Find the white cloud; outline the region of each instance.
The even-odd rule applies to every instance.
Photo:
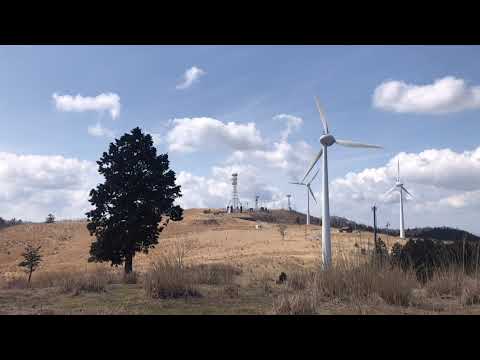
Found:
[[[282,141],[286,141],[293,130],[297,129],[303,124],[303,120],[300,118],[292,115],[284,114],[280,114],[273,117],[274,121],[275,120],[285,121],[287,126],[285,130],[283,131],[281,136],[282,140]]]
[[[278,142],[274,142],[271,149],[261,150],[251,150],[243,151],[239,150],[234,152],[227,160],[227,162],[248,162],[252,163],[256,162],[260,163],[264,166],[283,170],[291,180],[298,180],[298,177],[303,173],[314,156],[314,150],[308,144],[303,141],[291,144],[286,141],[282,141]]]
[[[371,215],[369,209],[374,202],[380,205],[383,219],[390,219],[390,223],[398,225],[398,192],[386,197],[382,195],[395,184],[397,160],[400,159],[400,178],[414,198],[408,201],[406,206],[407,226],[443,225],[452,226],[465,226],[472,230],[479,232],[480,226],[475,222],[459,223],[480,210],[480,147],[472,151],[456,152],[449,149],[431,149],[418,153],[401,153],[392,158],[384,167],[366,169],[357,173],[349,173],[343,177],[333,180],[330,189],[332,208],[336,214],[352,218],[356,218],[369,223]]]
[[[88,133],[93,136],[97,137],[101,137],[114,138],[115,135],[113,130],[104,127],[98,122],[96,124],[92,126],[92,125],[88,127]]]
[[[175,87],[178,89],[186,89],[188,88],[202,76],[206,74],[207,73],[203,70],[195,66],[193,66],[185,71],[182,82]]]
[[[193,152],[207,148],[216,148],[219,146],[225,146],[234,149],[247,149],[260,147],[263,143],[260,133],[256,128],[255,123],[242,124],[233,122],[226,123],[212,118],[204,117],[190,118],[176,119],[172,121],[173,128],[166,134],[166,140],[170,151],[185,152]]]
[[[456,78],[452,76],[448,76],[443,78],[435,80],[433,84],[425,85],[420,85],[408,84],[402,81],[388,81],[383,83],[376,88],[373,95],[373,105],[380,109],[401,113],[416,113],[439,114],[462,111],[463,110],[480,108],[480,86],[468,86],[465,80]]]
[[[113,119],[116,119],[120,114],[120,96],[114,93],[103,93],[94,97],[85,97],[81,95],[72,96],[70,95],[59,95],[54,92],[53,97],[57,109],[61,111],[71,111],[75,112],[94,111],[108,111]]]
[[[20,155],[2,152],[0,156],[0,216],[6,218],[20,218],[24,220],[43,221],[48,213],[52,212],[59,218],[75,218],[84,217],[84,213],[90,209],[89,199],[89,191],[101,180],[95,163],[61,156]]]
[[[231,199],[232,195],[231,174],[236,172],[239,174],[238,183],[238,189],[240,200],[244,206],[254,207],[254,203],[255,195],[259,195],[262,200],[262,204],[269,206],[280,197],[284,194],[274,186],[268,185],[264,175],[257,167],[250,165],[235,164],[226,166],[214,166],[211,170],[211,175],[207,177],[201,176],[197,176],[185,171],[181,171],[177,177],[177,181],[181,186],[182,197],[176,201],[182,206],[186,208],[196,208],[213,207],[222,208],[226,206]]]

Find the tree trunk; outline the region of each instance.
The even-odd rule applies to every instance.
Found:
[[[128,274],[132,272],[133,266],[133,258],[131,254],[130,254],[126,256],[125,263],[125,274]]]
[[[31,277],[33,270],[31,267],[30,270],[28,279],[28,283],[30,283]]]

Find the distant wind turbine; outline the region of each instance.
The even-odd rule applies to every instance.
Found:
[[[331,264],[331,236],[330,225],[329,202],[328,177],[328,169],[327,148],[336,143],[343,146],[361,148],[383,148],[380,146],[360,143],[352,141],[336,139],[333,135],[329,133],[328,125],[325,114],[320,105],[318,98],[315,98],[317,107],[324,130],[323,134],[319,139],[319,141],[322,146],[305,175],[301,182],[303,183],[322,155],[324,153],[323,162],[323,186],[322,215],[322,255],[324,268],[329,268]]]
[[[306,186],[307,190],[307,225],[310,225],[310,209],[309,202],[310,204],[309,198],[310,200],[310,193],[313,198],[316,204],[317,202],[317,201],[311,189],[310,185],[316,177],[320,169],[319,168],[312,178],[308,183],[300,182],[290,182],[290,184],[300,185],[302,186]]]
[[[397,160],[397,174],[396,183],[390,190],[385,193],[385,196],[391,193],[395,190],[398,190],[400,195],[400,238],[405,238],[404,223],[404,219],[403,198],[403,192],[404,190],[407,194],[413,198],[413,195],[411,195],[401,182],[400,179],[400,171],[399,160]]]

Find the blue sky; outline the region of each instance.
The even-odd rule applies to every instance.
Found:
[[[225,206],[229,196],[228,171],[239,168],[240,197],[252,200],[256,191],[264,194],[265,201],[273,206],[284,206],[285,194],[292,193],[297,210],[305,211],[306,199],[303,189],[293,187],[287,182],[301,176],[317,147],[322,126],[312,96],[320,96],[332,132],[336,137],[383,145],[385,150],[363,150],[332,147],[329,153],[329,176],[332,182],[331,206],[333,214],[370,222],[370,203],[379,202],[382,221],[398,226],[396,199],[383,199],[377,193],[388,190],[394,158],[405,162],[405,185],[416,197],[407,203],[406,226],[449,224],[480,232],[473,215],[480,207],[479,182],[480,160],[477,156],[480,102],[476,90],[480,83],[480,47],[474,46],[4,46],[0,47],[0,117],[4,131],[0,132],[0,184],[9,190],[0,193],[0,216],[43,219],[48,212],[58,213],[60,217],[82,217],[87,205],[87,188],[96,182],[89,165],[100,157],[112,139],[107,133],[112,132],[117,137],[137,126],[155,135],[159,151],[169,152],[172,167],[178,174],[184,188],[183,206]],[[57,106],[52,94],[95,98],[101,94],[116,94],[119,100],[119,114],[114,119],[108,110],[82,109],[73,111]],[[397,84],[394,99],[384,98],[376,106],[373,99],[375,90],[388,82]],[[281,114],[302,120],[282,142],[281,137],[288,118],[274,118]],[[190,85],[179,89],[186,71],[194,67],[201,72]],[[94,137],[87,129],[98,124],[107,131]],[[459,168],[450,169],[440,157],[450,155]],[[187,130],[201,131],[197,139],[183,140]],[[189,140],[196,142],[189,151],[174,145]],[[248,122],[258,137],[256,144],[249,142]],[[425,157],[432,162],[417,175],[414,164],[425,164]],[[312,186],[319,196],[321,173]],[[456,186],[455,174],[462,178],[462,186]],[[83,161],[87,164],[79,172],[75,167]],[[427,87],[442,79],[448,79],[433,88]],[[21,155],[41,156],[26,161]],[[349,172],[353,173],[346,184],[343,180]],[[321,214],[318,206],[311,210],[316,215]],[[78,161],[77,165],[68,164],[68,158]],[[410,91],[414,86],[427,88]],[[59,194],[68,194],[62,201]]]

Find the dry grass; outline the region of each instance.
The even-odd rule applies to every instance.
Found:
[[[145,274],[144,287],[146,293],[148,297],[162,299],[188,297],[199,297],[202,295],[196,286],[195,286],[189,273],[184,267],[180,267],[176,262],[165,257],[152,265],[151,269]]]
[[[154,298],[200,297],[201,293],[198,289],[198,285],[225,285],[224,291],[229,296],[235,295],[238,296],[238,289],[234,289],[233,281],[235,276],[240,275],[241,271],[232,266],[223,264],[205,264],[193,266],[188,266],[183,262],[184,247],[175,246],[175,252],[163,257],[158,261],[152,265],[151,269],[145,274],[144,285],[145,290],[148,296]]]
[[[428,296],[433,297],[438,296],[442,297],[449,296],[456,297],[461,295],[463,290],[465,279],[466,278],[463,272],[457,269],[451,268],[450,269],[440,270],[434,273],[432,279],[425,284]]]
[[[273,310],[275,314],[304,314],[319,313],[322,304],[329,302],[334,302],[348,304],[356,304],[370,302],[374,299],[380,299],[389,305],[402,306],[408,306],[412,300],[413,289],[418,288],[418,283],[413,272],[404,272],[397,268],[381,267],[365,264],[354,264],[341,261],[334,267],[328,270],[318,270],[312,273],[303,272],[297,273],[292,273],[287,281],[290,292],[285,293],[275,300]]]
[[[318,314],[318,308],[315,300],[310,293],[300,294],[291,295],[283,294],[278,297],[274,302],[273,307],[273,313],[277,315],[309,315]]]
[[[37,289],[58,287],[62,293],[72,293],[77,295],[81,292],[103,292],[108,284],[118,283],[122,280],[119,274],[105,269],[95,269],[87,272],[69,271],[61,271],[40,272],[34,275],[30,284],[27,282],[26,278],[22,277],[14,278],[6,282],[3,288],[12,289],[19,289],[32,288]]]
[[[216,285],[220,285],[231,284],[236,276],[240,275],[241,271],[238,269],[232,266],[224,264],[203,264],[200,265],[189,267],[186,270],[191,278],[193,283],[199,284]]]
[[[224,286],[223,291],[225,295],[229,298],[238,298],[240,295],[240,286],[233,284],[228,285]]]
[[[464,282],[464,286],[462,290],[461,301],[462,304],[468,306],[473,305],[480,304],[480,285],[478,281],[478,280],[469,279],[465,281]]]
[[[126,275],[125,272],[122,276],[122,283],[125,284],[135,284],[139,283],[140,280],[140,276],[138,272],[137,272],[134,271]]]
[[[314,274],[306,271],[298,271],[290,274],[287,278],[287,285],[290,289],[295,290],[304,290],[307,286],[307,285],[313,278]]]

